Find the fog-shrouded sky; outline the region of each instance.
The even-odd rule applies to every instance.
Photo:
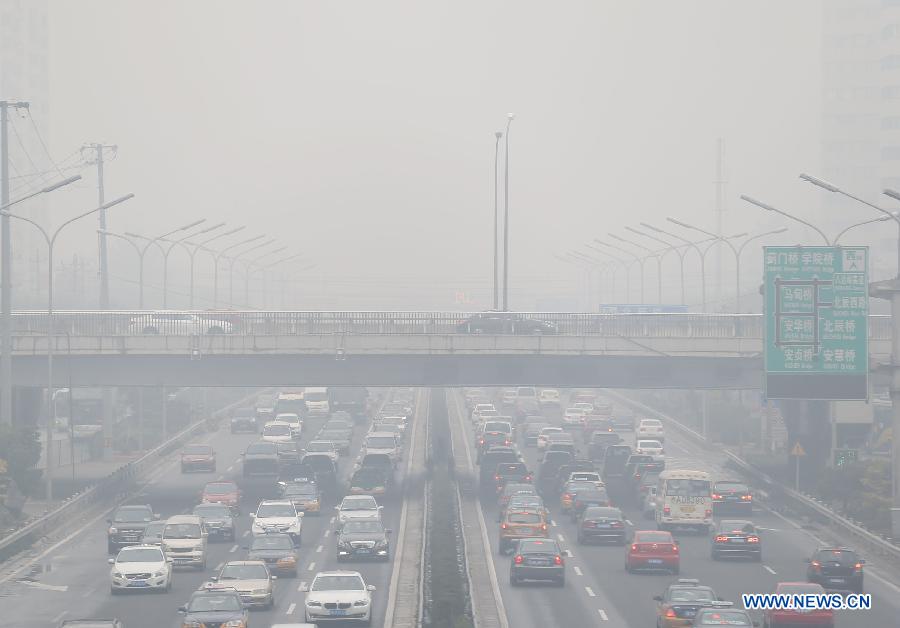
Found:
[[[819,164],[821,96],[821,6],[819,0],[732,2],[701,0],[626,2],[588,0],[551,3],[521,0],[344,2],[280,0],[253,3],[228,0],[50,0],[50,120],[45,121],[52,154],[63,157],[88,140],[116,143],[119,155],[107,168],[107,198],[133,191],[138,197],[111,212],[110,228],[158,234],[195,218],[249,225],[246,234],[266,233],[305,256],[321,303],[359,307],[451,307],[459,291],[473,299],[470,307],[490,306],[494,132],[504,127],[507,112],[516,112],[510,135],[510,239],[511,307],[528,309],[539,299],[575,289],[576,271],[553,255],[644,220],[660,224],[670,215],[714,229],[716,140],[724,138],[727,185],[726,233],[780,227],[770,216],[736,198],[744,192],[802,212],[819,201],[795,176]],[[94,174],[87,169],[83,186],[52,199],[54,222],[94,200]],[[61,244],[69,251],[92,251],[94,222],[79,225]],[[135,257],[119,243],[110,245],[113,262],[127,269]],[[172,255],[173,281],[183,283],[186,261]]]

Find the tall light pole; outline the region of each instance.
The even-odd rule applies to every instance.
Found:
[[[213,253],[214,263],[214,288],[213,307],[215,310],[218,306],[218,277],[219,261],[227,252],[239,247],[259,240],[266,237],[264,233],[260,235],[237,242],[230,245]]]
[[[152,238],[131,232],[126,232],[125,235],[129,237],[144,240],[146,243],[142,250],[142,260],[147,251],[154,245],[158,246],[165,257],[165,249],[159,243],[174,234],[188,230],[205,222],[205,218],[187,224]],[[144,309],[144,265],[142,261],[140,266],[139,293],[139,309]]]
[[[250,308],[250,302],[249,298],[251,270],[258,262],[272,255],[283,252],[289,248],[288,246],[283,246],[276,249],[273,249],[266,252],[247,261],[245,265],[245,304],[248,309]]]
[[[53,362],[55,338],[54,333],[53,306],[53,254],[56,240],[62,230],[71,224],[78,220],[98,212],[106,210],[133,198],[134,194],[128,194],[110,202],[78,215],[65,221],[51,234],[36,222],[29,218],[19,215],[10,213],[6,210],[0,211],[5,217],[17,219],[28,223],[35,227],[44,238],[48,248],[48,259],[47,342],[47,368],[48,382],[47,389],[46,444],[45,448],[46,466],[46,498],[48,502],[52,501],[52,444],[54,416],[53,403]]]
[[[624,297],[624,302],[628,302],[630,298],[631,290],[630,270],[631,266],[634,262],[629,263],[629,262],[611,253],[607,250],[588,243],[585,246],[593,251],[605,256],[611,259],[619,265],[624,270],[625,280],[625,284],[624,288],[625,292]],[[614,274],[614,289],[615,287],[615,272]]]
[[[266,264],[257,270],[262,273],[263,279],[263,308],[267,308],[267,275],[266,271],[277,266],[302,257],[302,253],[297,253]],[[307,269],[313,267],[312,265],[307,267]]]
[[[604,251],[599,250],[600,253],[608,257],[602,260],[577,250],[570,252],[570,255],[578,256],[579,258],[587,261],[595,267],[600,267],[600,283],[602,284],[603,274],[609,270],[611,273],[611,288],[612,298],[615,298],[616,280],[619,267],[622,266],[627,269],[627,265],[619,260],[609,256]],[[602,302],[598,297],[598,306],[603,306]],[[597,251],[596,248],[585,245]]]
[[[707,308],[705,270],[705,256],[698,243],[644,222],[641,222],[640,225],[653,231],[674,239],[679,241],[688,247],[696,251],[700,262],[701,282],[701,309],[705,312]],[[683,267],[682,269],[682,277],[683,275]],[[682,263],[684,258],[682,256]]]
[[[503,290],[502,311],[509,311],[508,300],[509,260],[509,135],[511,123],[515,117],[512,112],[507,115],[507,122],[505,134],[504,190],[504,217],[503,240]]]
[[[195,262],[196,254],[201,250],[207,250],[206,245],[221,238],[235,234],[245,229],[245,224],[230,230],[213,236],[198,243],[192,243],[188,242],[184,243],[191,247],[189,251],[190,263],[190,308],[193,309],[195,304],[194,296],[195,294]]]
[[[503,131],[497,131],[494,133],[495,139],[494,182],[494,202],[493,225],[493,310],[499,310],[499,272],[498,233],[499,223],[498,207],[499,149],[499,142],[503,135]]]
[[[194,237],[212,232],[224,226],[225,222],[220,223],[193,233],[181,236],[171,241],[165,251],[163,257],[163,309],[167,309],[168,281],[168,258],[173,249],[177,246]],[[190,256],[190,248],[185,246],[189,254]],[[201,219],[205,222],[206,219]]]
[[[123,234],[121,234],[107,230],[101,230],[97,229],[98,237],[101,236],[113,237],[126,242],[134,249],[137,254],[139,263],[139,269],[138,284],[141,284],[143,280],[143,272],[144,254],[146,251],[139,246],[133,239]]]
[[[826,246],[832,246],[832,243],[824,231],[815,225],[805,220],[787,212],[774,207],[756,199],[746,195],[741,195],[740,198],[745,201],[770,212],[776,213],[789,219],[804,225],[816,231],[823,239]]]
[[[276,239],[272,238],[264,242],[262,242],[251,247],[234,255],[229,258],[230,263],[229,272],[229,298],[230,306],[233,308],[235,304],[233,293],[234,267],[237,261],[252,251],[269,246],[275,243]]]
[[[645,303],[644,293],[645,294],[644,288],[645,286],[644,277],[645,274],[644,269],[644,265],[645,259],[641,257],[633,252],[618,246],[598,239],[594,239],[595,242],[603,246],[611,248],[619,251],[634,258],[635,262],[639,265],[640,273],[640,300],[641,304]]]
[[[654,257],[657,263],[658,277],[658,303],[662,305],[662,265],[660,253],[639,243],[625,239],[612,233],[607,233],[608,236],[618,241],[640,249],[646,251],[649,257]]]
[[[685,293],[684,260],[684,254],[681,250],[681,245],[675,245],[655,236],[631,227],[626,226],[625,229],[635,234],[654,241],[665,246],[660,252],[660,256],[658,259],[662,261],[669,252],[675,252],[679,258],[681,293],[681,304],[686,304]]]
[[[882,216],[877,218],[867,220],[855,223],[845,228],[836,235],[834,239],[835,246],[837,246],[841,238],[849,231],[859,227],[874,223],[888,221],[892,218],[888,216]],[[898,212],[894,212],[895,215]]]
[[[591,311],[593,304],[592,298],[593,278],[593,270],[601,265],[597,261],[582,253],[575,251],[571,251],[567,253],[568,259],[580,266],[585,274],[585,311]]]
[[[7,111],[5,102],[0,102],[0,134],[2,138],[0,142],[0,183],[2,183],[2,193],[0,197],[0,221],[2,225],[2,259],[0,271],[0,296],[2,312],[0,316],[0,424],[12,425],[12,373],[11,362],[12,334],[11,311],[11,242],[9,220],[11,216],[1,213],[15,205],[37,196],[57,190],[81,179],[81,175],[76,175],[51,184],[10,202],[8,194],[8,181],[5,128]]]
[[[100,143],[89,143],[81,147],[81,153],[86,162],[97,166],[98,188],[98,205],[102,206],[105,202],[104,171],[104,152],[109,150],[111,159],[115,159],[117,152],[117,146]],[[100,309],[109,309],[109,280],[107,244],[105,234],[107,227],[107,219],[105,210],[99,212],[99,226],[100,240],[99,245],[100,279]]]

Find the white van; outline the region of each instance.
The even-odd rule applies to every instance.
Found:
[[[306,408],[308,415],[315,416],[328,416],[330,412],[328,389],[324,387],[308,387],[304,393],[304,400],[306,404]]]
[[[189,566],[196,567],[202,570],[206,568],[207,554],[207,532],[201,517],[194,515],[176,515],[168,519],[162,535],[162,546],[167,558],[172,560],[173,566]]]

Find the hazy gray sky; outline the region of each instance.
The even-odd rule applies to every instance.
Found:
[[[395,279],[385,291],[397,297],[408,284],[412,303],[421,289],[423,306],[449,305],[456,290],[472,291],[483,306],[490,281],[493,137],[509,110],[518,114],[511,131],[511,270],[514,282],[543,277],[572,278],[572,271],[554,260],[552,254],[640,220],[659,221],[671,214],[713,227],[715,138],[725,138],[728,178],[727,232],[772,225],[764,214],[736,199],[746,192],[791,208],[814,206],[819,199],[796,180],[797,172],[816,169],[819,157],[821,21],[819,0],[601,2],[597,1],[317,2],[276,0],[254,3],[219,0],[52,0],[50,6],[51,142],[54,155],[65,156],[86,140],[119,144],[119,158],[108,167],[108,196],[132,190],[140,198],[114,212],[112,227],[158,233],[198,216],[252,226],[303,252],[318,265],[312,273],[334,283],[334,293],[378,293],[378,281]],[[52,208],[57,219],[80,202],[90,206],[94,193],[88,187],[58,198]],[[82,225],[64,244],[85,251],[94,225]],[[532,307],[537,292],[554,287],[535,282],[515,307]],[[425,289],[422,278],[440,278],[439,289]],[[116,246],[114,257],[123,261],[130,253]]]

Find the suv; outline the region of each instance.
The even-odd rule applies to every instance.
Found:
[[[520,538],[549,537],[545,511],[541,509],[507,509],[502,516],[499,534],[499,551],[502,555],[512,548]]]
[[[140,544],[146,526],[157,518],[149,505],[128,505],[121,506],[116,510],[111,519],[107,520],[109,526],[107,531],[108,553],[115,553],[123,546]]]
[[[808,561],[807,580],[818,584],[827,589],[842,590],[850,590],[856,593],[862,593],[864,580],[863,567],[865,560],[861,559],[854,550],[842,547],[824,547],[818,549]]]
[[[180,458],[180,463],[181,473],[185,473],[192,470],[194,471],[198,470],[212,472],[216,472],[216,456],[215,451],[211,445],[205,444],[187,444],[182,450]]]
[[[247,432],[254,433],[258,432],[258,426],[257,421],[258,409],[250,407],[235,409],[230,420],[230,433],[235,434],[241,432]]]
[[[209,535],[223,540],[234,541],[236,537],[235,530],[235,525],[231,510],[227,505],[218,503],[201,503],[194,507],[192,514],[199,516],[203,521]]]
[[[263,442],[258,442],[250,444],[242,455],[242,473],[244,477],[257,476],[277,476],[279,472],[279,461],[277,449],[275,443]]]
[[[262,535],[273,532],[287,533],[298,547],[301,543],[302,535],[302,524],[303,512],[298,513],[292,501],[288,500],[261,501],[255,514],[251,514],[252,523],[250,532],[254,535]]]

